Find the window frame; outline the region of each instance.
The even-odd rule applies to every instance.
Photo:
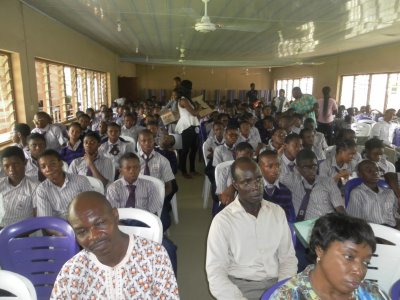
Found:
[[[292,83],[291,89],[292,89],[297,86],[301,87],[300,84],[302,80],[307,79],[307,80],[312,79],[312,84],[311,91],[303,91],[303,88],[302,91],[303,93],[308,94],[306,93],[312,94],[313,92],[314,84],[314,80],[315,80],[314,76],[308,75],[309,76],[305,76],[290,78],[283,78],[275,79],[274,85],[275,91],[275,96],[279,96],[279,89],[283,88],[282,87],[278,88],[278,82],[281,81],[291,81]],[[290,101],[292,101],[293,100],[292,91],[284,88],[285,92],[285,97]],[[295,80],[296,82],[297,80],[299,84],[298,85],[294,85]],[[288,84],[285,85],[289,86]],[[290,97],[288,96],[289,94],[290,96]]]
[[[54,111],[52,111],[52,104],[50,84],[50,77],[49,66],[54,64],[58,68],[62,68],[62,103],[59,108],[60,114],[59,123],[67,123],[74,119],[75,119],[75,112],[81,108],[84,112],[87,108],[91,107],[95,109],[103,104],[108,104],[110,99],[110,85],[109,72],[101,71],[75,65],[63,63],[37,57],[35,59],[35,69],[37,73],[36,63],[44,64],[47,69],[47,77],[48,92],[46,89],[43,93],[49,101],[49,105],[43,105],[43,111],[49,113],[51,117],[54,117]],[[70,74],[71,88],[71,95],[67,95],[67,78],[65,68],[70,68]],[[94,97],[94,83],[100,88],[103,86],[105,90],[98,91],[98,96],[96,100]],[[88,91],[89,89],[93,90],[93,94],[90,100],[88,98]],[[39,89],[37,89],[38,99],[42,97],[39,94]],[[98,76],[101,79],[96,81],[93,79]],[[104,85],[100,84],[102,80],[104,80]],[[70,98],[70,102],[66,102],[68,97]],[[39,81],[38,78],[36,78],[37,85]],[[81,102],[79,102],[79,98],[83,98]],[[70,105],[71,109],[67,109],[68,105]],[[71,110],[72,114],[68,115]],[[78,79],[82,82],[78,83]]]

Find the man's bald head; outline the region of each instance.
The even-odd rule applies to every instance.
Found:
[[[231,167],[231,171],[232,177],[235,181],[238,180],[238,176],[237,171],[239,169],[243,170],[246,169],[251,169],[255,171],[255,172],[259,171],[261,174],[261,172],[256,162],[252,159],[248,157],[241,157],[237,159],[236,159],[232,165]]]
[[[68,212],[68,220],[70,221],[71,216],[74,215],[78,212],[84,211],[95,207],[102,208],[103,211],[112,214],[113,209],[110,203],[103,194],[93,191],[86,191],[88,192],[83,192],[79,194],[73,199],[69,205]]]

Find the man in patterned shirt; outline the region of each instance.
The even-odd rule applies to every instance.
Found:
[[[290,107],[294,109],[296,113],[302,114],[303,115],[307,118],[311,118],[316,122],[315,114],[317,99],[316,101],[315,97],[309,94],[303,94],[300,88],[301,87],[294,87],[292,91],[292,95],[295,100],[290,104]]]
[[[179,299],[178,286],[166,250],[159,244],[137,236],[124,234],[118,228],[119,215],[117,209],[112,207],[104,196],[95,192],[80,193],[71,203],[68,212],[68,220],[74,230],[78,242],[84,249],[68,261],[62,268],[56,280],[50,299],[175,299]]]

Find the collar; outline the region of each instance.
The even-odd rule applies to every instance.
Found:
[[[248,214],[245,210],[241,204],[239,200],[239,195],[237,195],[235,199],[229,206],[232,212],[232,213],[237,214],[235,213],[241,214],[243,214],[247,215]],[[263,201],[262,199],[261,203],[261,207],[259,213],[267,207],[268,203],[267,201]]]
[[[78,147],[79,147],[82,142],[81,140],[78,140],[76,144],[75,144],[72,148],[70,142],[68,141],[67,143],[67,147],[72,150],[75,151],[76,151]]]
[[[213,140],[215,144],[219,146],[220,145],[226,144],[225,143],[225,141],[223,137],[220,143],[215,136],[213,136]]]
[[[26,180],[26,176],[25,175],[18,185],[15,186],[10,183],[9,178],[7,178],[6,182],[10,187],[15,188],[16,188],[22,185]]]
[[[224,142],[223,146],[229,150],[232,151],[234,151],[235,147],[235,145],[234,145],[230,148],[229,149],[228,145]]]
[[[265,186],[269,188],[276,187],[279,189],[280,187],[279,182],[279,178],[272,184],[268,182],[265,178],[263,178],[264,184],[264,188]]]
[[[344,170],[348,168],[348,163],[344,163],[342,167],[339,167],[336,160],[336,156],[335,154],[332,158],[332,161],[331,166],[340,170]]]
[[[268,146],[272,149],[270,150],[276,151],[275,147],[272,145],[272,140],[271,138],[268,142]]]
[[[317,175],[313,184],[311,186],[308,182],[304,177],[300,175],[301,177],[302,184],[303,184],[305,188],[312,189],[317,183],[319,177],[317,176],[319,175]]]
[[[295,160],[292,161],[288,159],[284,152],[283,152],[281,156],[282,159],[285,165],[290,165],[294,164],[293,165],[295,164]]]
[[[377,193],[371,189],[367,186],[366,187],[365,183],[362,183],[360,186],[360,188],[369,193],[371,193],[375,195],[377,195],[382,194],[383,190],[382,188],[378,186],[378,193]]]
[[[49,184],[54,186],[60,189],[62,189],[68,184],[69,180],[69,176],[71,175],[65,172],[63,172],[65,176],[64,182],[62,186],[60,186],[62,187],[58,186],[48,179],[46,177],[46,182],[47,180]]]
[[[118,138],[117,142],[113,143],[111,143],[109,139],[107,142],[107,143],[109,146],[118,145],[119,146],[121,142],[120,141]]]
[[[127,186],[132,185],[129,183],[127,182],[123,176],[122,175],[121,180],[124,186]],[[134,182],[132,184],[133,185],[136,186],[139,178],[136,178],[138,179]]]
[[[148,157],[145,153],[144,153],[142,149],[140,149],[139,152],[140,157],[143,157],[141,158],[145,157],[146,159],[151,157],[154,156],[155,156],[155,152],[154,148]]]

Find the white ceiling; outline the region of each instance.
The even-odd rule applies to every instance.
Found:
[[[320,62],[319,57],[361,48],[400,41],[400,0],[211,0],[208,4],[208,14],[212,22],[221,26],[216,31],[208,33],[199,33],[194,30],[194,25],[204,13],[204,3],[200,0],[24,0],[23,2],[68,26],[86,35],[119,54],[122,60],[139,63],[211,66],[232,66],[263,67]],[[184,63],[179,63],[180,49],[185,49]]]

